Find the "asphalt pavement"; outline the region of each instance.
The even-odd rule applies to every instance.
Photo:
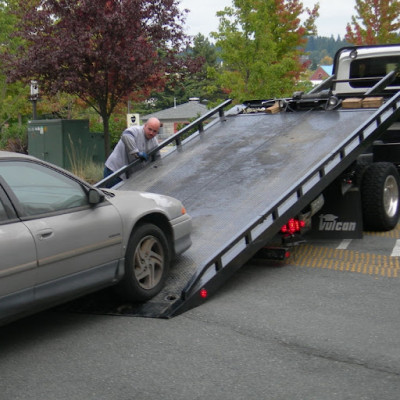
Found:
[[[307,244],[311,249],[319,248],[319,252],[311,257],[315,262],[310,262],[297,251],[284,263],[253,260],[242,268],[205,304],[170,320],[81,314],[51,310],[0,328],[0,400],[185,400],[189,399],[246,400],[259,399],[284,400],[398,400],[400,391],[400,279],[397,275],[397,257],[390,256],[398,237],[368,235],[363,240],[351,241],[344,246],[341,242]],[[369,263],[382,264],[380,269],[351,268],[361,259],[356,255],[375,254],[375,258],[361,257]],[[392,261],[391,274],[383,273],[386,260]],[[343,250],[335,253],[328,249]]]

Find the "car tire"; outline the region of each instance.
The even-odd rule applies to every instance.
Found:
[[[399,193],[400,181],[398,172],[396,168],[392,163],[384,162],[377,162],[371,164],[365,171],[362,178],[361,187],[362,205],[364,229],[374,231],[387,231],[392,229],[397,225],[399,218]]]
[[[147,301],[159,293],[164,286],[169,271],[171,255],[171,251],[166,237],[162,230],[154,224],[146,223],[135,228],[129,240],[126,253],[125,266],[125,275],[116,288],[118,293],[126,300],[130,301],[141,302]]]

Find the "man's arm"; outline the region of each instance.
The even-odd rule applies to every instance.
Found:
[[[121,136],[121,139],[123,143],[125,146],[127,153],[131,156],[135,155],[140,151],[137,146],[134,136],[128,132],[126,134],[125,131],[124,131]]]
[[[128,162],[130,163],[134,161],[139,158],[147,162],[148,158],[148,157],[146,153],[141,151],[135,138],[130,131],[125,130],[122,134],[121,136],[121,140],[123,143],[125,147],[128,158]]]

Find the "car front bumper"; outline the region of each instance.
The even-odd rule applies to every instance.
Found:
[[[192,219],[187,213],[181,216],[170,221],[172,226],[173,234],[173,239],[174,251],[175,255],[179,255],[185,251],[190,247],[192,243],[191,239],[192,223]]]

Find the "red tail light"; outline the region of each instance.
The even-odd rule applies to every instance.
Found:
[[[281,228],[281,233],[292,234],[300,232],[303,227],[305,226],[305,222],[304,221],[292,218],[292,219],[289,220],[288,223]]]

